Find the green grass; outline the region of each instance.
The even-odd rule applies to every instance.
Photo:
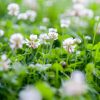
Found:
[[[99,96],[100,90],[100,34],[96,34],[96,29],[94,29],[94,27],[97,22],[96,22],[93,17],[92,19],[82,18],[80,18],[88,23],[87,27],[81,27],[77,25],[72,23],[70,27],[71,28],[63,29],[60,26],[60,21],[59,16],[66,11],[66,9],[70,8],[72,4],[71,5],[71,0],[55,0],[54,6],[50,7],[46,7],[45,4],[46,0],[38,0],[39,6],[38,10],[37,11],[37,17],[35,21],[36,22],[22,21],[18,21],[16,17],[11,17],[13,16],[8,15],[7,9],[7,5],[13,1],[21,5],[21,0],[0,0],[0,29],[3,29],[5,32],[4,36],[0,38],[0,57],[2,54],[6,54],[7,56],[11,61],[9,68],[9,70],[5,71],[4,70],[0,70],[0,100],[18,100],[19,96],[18,98],[19,93],[23,88],[25,86],[29,84],[33,85],[39,90],[43,97],[43,100],[99,100],[100,98],[100,94]],[[11,49],[9,45],[10,44],[9,40],[11,35],[15,33],[22,33],[22,34],[25,38],[29,38],[29,35],[32,33],[37,34],[39,37],[39,34],[48,32],[48,28],[52,28],[51,27],[57,28],[59,36],[58,40],[51,42],[50,41],[50,45],[41,45],[39,48],[35,49],[30,48],[24,44],[23,48],[14,50]],[[68,80],[70,77],[71,73],[76,70],[79,70],[85,73],[86,81],[89,87],[89,89],[86,94],[80,95],[82,96],[72,97],[74,96],[70,97],[69,96],[63,97],[60,92],[59,90],[62,85],[62,81],[64,80]],[[66,38],[71,37],[77,37],[77,36],[81,38],[82,39],[82,43],[78,45],[77,46],[76,51],[73,53],[69,54],[63,47],[62,49],[62,43]],[[51,64],[51,66],[44,70],[39,69],[37,66],[34,68],[29,65],[33,63],[36,64],[38,63],[43,65],[44,64]],[[88,7],[90,8],[94,11],[95,15],[99,15],[100,5],[95,3],[96,4],[92,4]],[[42,21],[43,17],[48,17],[51,21],[45,25]],[[47,27],[47,30],[43,31],[39,30],[39,25],[43,25]],[[91,36],[92,39],[88,41],[84,38],[87,35]],[[22,11],[24,12],[27,8],[20,6]],[[64,68],[61,63],[62,62],[66,62],[66,66]],[[80,54],[78,56],[75,52],[80,50]],[[1,64],[0,67],[2,67]]]

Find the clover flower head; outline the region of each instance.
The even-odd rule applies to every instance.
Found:
[[[21,92],[20,90],[19,96],[19,100],[42,100],[42,97],[39,91],[34,87],[30,85],[26,86]]]
[[[23,35],[22,37],[21,33],[16,33],[12,35],[11,34],[10,41],[10,47],[13,49],[22,48],[24,42]]]
[[[85,16],[89,18],[93,18],[94,14],[92,10],[90,9],[84,9],[83,13],[84,15]]]
[[[30,37],[30,39],[26,39],[25,42],[26,45],[34,49],[38,48],[39,44],[40,45],[39,41],[37,37],[37,35],[35,35],[31,34]]]
[[[81,39],[77,38],[73,39],[74,38],[68,38],[64,40],[63,43],[63,48],[69,52],[69,53],[73,53],[75,50],[76,44],[79,43],[77,44],[81,43]]]
[[[66,80],[63,84],[63,91],[64,95],[67,95],[72,96],[84,94],[87,90],[87,86],[85,80],[84,74],[83,73],[79,71],[76,71],[71,74],[71,78],[67,81]]]
[[[46,44],[47,42],[48,39],[49,41],[49,38],[47,34],[46,33],[42,33],[41,35],[40,33],[39,39],[41,44]]]
[[[63,48],[69,52],[70,53],[74,52],[74,50],[76,46],[74,44],[75,42],[73,38],[67,38],[67,39],[63,41]]]
[[[7,10],[8,8],[8,14],[12,16],[17,16],[19,12],[19,5],[15,3],[11,3],[10,5],[9,3]]]
[[[75,42],[73,38],[67,38],[67,39],[63,41],[63,46],[69,46],[74,44],[74,42]]]
[[[74,71],[71,75],[71,80],[72,80],[78,83],[83,83],[85,79],[85,78],[84,74],[80,71]]]
[[[28,19],[32,22],[34,22],[37,15],[36,11],[31,10],[27,10],[26,13]]]
[[[67,13],[68,16],[74,16],[85,17],[92,18],[94,15],[93,11],[91,9],[87,9],[82,3],[77,3],[79,2],[75,3],[74,2],[72,9],[70,9]],[[76,0],[76,1],[77,1],[78,0]]]
[[[2,70],[8,70],[10,62],[11,62],[10,59],[7,58],[6,54],[3,54],[1,57],[0,65],[2,68]]]
[[[31,34],[30,36],[30,40],[33,41],[37,40],[38,39],[37,35],[35,35]]]
[[[51,28],[49,30],[48,36],[50,40],[57,40],[58,38],[58,36],[57,29]]]

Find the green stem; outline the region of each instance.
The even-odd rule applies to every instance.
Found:
[[[98,27],[99,22],[98,20],[95,31],[94,30],[93,42],[93,46],[95,42],[95,39]]]
[[[49,51],[50,49],[49,54],[51,54],[53,43],[53,41],[51,41],[50,47]]]
[[[37,57],[38,52],[39,53],[41,46],[39,46],[34,56],[34,59],[38,58]]]

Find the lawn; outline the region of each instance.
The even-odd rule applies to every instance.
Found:
[[[100,100],[100,0],[0,0],[0,100]]]

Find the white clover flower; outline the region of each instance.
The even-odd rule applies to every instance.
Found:
[[[18,13],[17,19],[20,20],[27,20],[27,18],[28,18],[26,13],[20,13],[19,15]]]
[[[64,28],[68,28],[69,27],[71,23],[69,19],[61,19],[61,20],[60,24],[61,22],[61,27]]]
[[[49,38],[47,34],[45,33],[41,34],[40,33],[39,39],[44,40],[48,40]]]
[[[37,13],[35,11],[31,10],[27,10],[26,13],[27,17],[30,21],[34,22],[37,15]]]
[[[26,45],[30,47],[31,48],[35,49],[39,47],[38,46],[41,44],[38,42],[37,42],[26,40]]]
[[[86,5],[91,1],[85,0],[73,0],[73,4],[72,9],[68,10],[67,15],[68,16],[73,16],[84,17],[93,18],[94,14],[92,10],[86,8]]]
[[[71,46],[66,46],[66,48],[65,48],[69,53],[73,53],[75,50],[76,45],[72,46],[74,45],[69,45]]]
[[[84,9],[84,13],[83,11],[84,16],[88,17],[89,18],[93,18],[94,14],[94,12],[92,10],[88,9]]]
[[[32,41],[36,41],[38,39],[37,35],[35,35],[31,34],[30,37],[31,42]]]
[[[92,10],[85,8],[82,10],[76,11],[77,16],[88,17],[89,18],[93,18],[94,14]]]
[[[10,41],[10,47],[13,49],[18,48],[22,48],[24,42],[23,37],[20,33],[16,33],[12,35],[11,34]]]
[[[74,71],[71,75],[71,80],[78,83],[84,83],[85,78],[83,73],[80,71]]]
[[[25,40],[25,44],[30,47],[34,49],[38,48],[38,47],[40,44],[38,40],[37,35],[32,35],[34,34],[30,35],[30,39],[29,40],[27,39]]]
[[[74,38],[67,38],[67,39],[63,41],[63,48],[69,52],[69,53],[73,53],[75,49],[76,45],[76,43],[81,43],[81,39],[77,38],[73,39]]]
[[[19,5],[15,3],[11,3],[10,5],[9,3],[7,10],[8,8],[8,14],[13,16],[17,16],[19,12]]]
[[[48,42],[46,42],[49,38],[47,34],[45,33],[41,34],[40,33],[39,39],[41,44],[46,44]]]
[[[57,29],[51,28],[49,30],[48,36],[50,40],[57,40],[58,38],[58,36]]]
[[[21,92],[20,90],[19,96],[19,100],[42,100],[42,97],[40,93],[37,89],[32,86],[26,86]]]
[[[63,93],[66,95],[72,96],[79,95],[86,93],[87,90],[87,86],[85,82],[85,78],[83,73],[79,71],[76,71],[72,73],[71,78],[71,79],[63,83]]]
[[[74,52],[74,50],[76,46],[75,45],[74,46],[75,42],[73,38],[69,38],[63,41],[63,48],[69,52],[70,53]]]
[[[84,9],[78,5],[75,5],[71,11],[70,9],[67,13],[68,16],[81,16],[79,17],[84,16],[84,14],[84,12],[83,14]]]
[[[48,33],[49,39],[57,40],[58,38],[58,33],[52,32],[50,32]]]
[[[26,42],[25,42],[27,46],[28,46],[34,49],[39,48],[37,47],[41,44],[38,42],[26,40]]]
[[[76,95],[80,95],[85,93],[86,91],[86,85],[82,84],[72,81],[67,81],[69,82],[65,82],[64,87],[65,91],[64,89],[64,93],[67,93],[64,95],[70,95],[68,96]]]
[[[0,36],[1,38],[4,34],[4,31],[0,29]]]
[[[75,3],[74,2],[73,7],[72,9],[68,11],[68,15],[70,16],[74,16],[85,17],[92,18],[94,15],[93,11],[89,9],[86,8],[83,4],[79,3]]]
[[[10,58],[9,60],[5,54],[4,54],[1,56],[0,67],[2,67],[2,70],[8,70],[10,62]]]
[[[73,38],[67,38],[67,39],[63,41],[63,46],[69,46],[74,44],[75,42]]]
[[[27,7],[33,10],[36,10],[38,6],[37,0],[23,0],[23,4]]]

